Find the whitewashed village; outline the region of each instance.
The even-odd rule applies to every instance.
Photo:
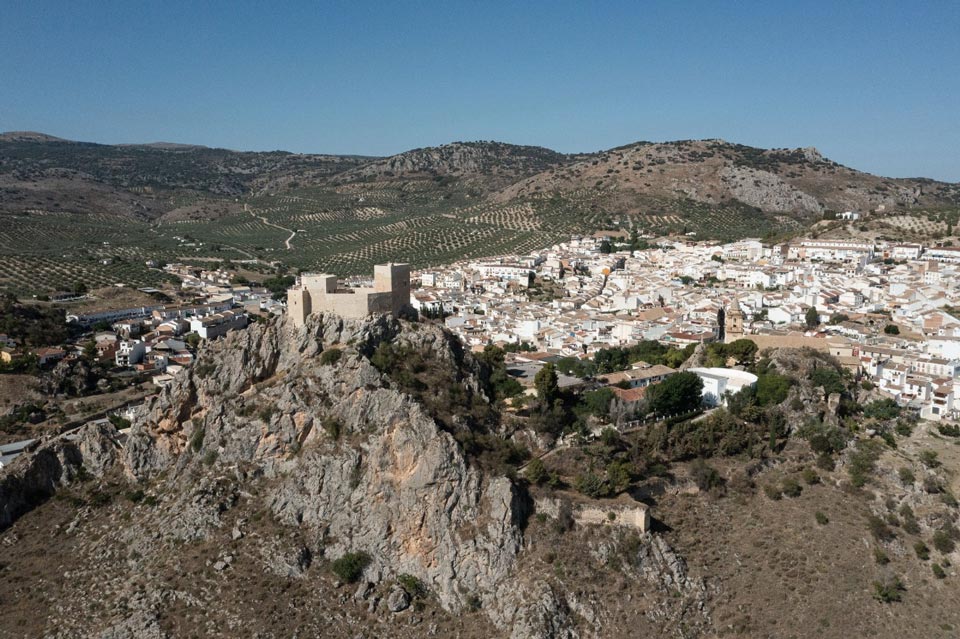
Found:
[[[780,245],[750,239],[724,244],[601,233],[571,240],[533,253],[467,261],[410,272],[406,265],[378,265],[376,281],[356,276],[338,283],[336,276],[302,274],[286,297],[237,280],[231,270],[204,270],[176,263],[163,267],[178,278],[195,303],[116,308],[86,314],[68,312],[65,321],[89,329],[77,342],[24,354],[16,342],[0,334],[0,359],[7,364],[31,355],[42,368],[81,357],[93,344],[99,361],[139,374],[145,388],[159,389],[192,364],[199,344],[283,313],[295,302],[296,326],[306,319],[301,292],[305,285],[325,287],[334,294],[313,309],[352,317],[397,312],[406,299],[421,321],[440,321],[475,352],[493,344],[505,350],[509,373],[532,395],[536,374],[547,362],[556,366],[560,387],[575,391],[609,387],[620,406],[614,426],[628,426],[647,389],[683,368],[637,361],[620,370],[594,366],[598,353],[653,342],[689,353],[698,345],[749,339],[760,350],[775,347],[810,348],[834,356],[866,388],[927,420],[957,419],[960,408],[955,401],[960,388],[960,289],[960,248],[847,240],[799,239]],[[718,366],[690,369],[702,378],[705,407],[715,405],[757,379],[731,359]],[[21,446],[6,446],[3,461],[9,463]],[[129,416],[136,407],[126,401],[121,410]],[[391,276],[404,286],[391,293]],[[351,294],[368,292],[369,302]]]

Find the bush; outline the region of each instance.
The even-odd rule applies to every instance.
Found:
[[[202,427],[200,427],[195,429],[191,435],[190,441],[190,445],[191,449],[195,452],[199,452],[203,445],[205,434],[205,429]]]
[[[894,539],[894,534],[892,530],[883,519],[874,515],[868,516],[868,528],[873,537],[879,541],[888,541]]]
[[[901,602],[901,593],[905,588],[901,580],[896,576],[892,576],[880,581],[873,582],[874,588],[874,598],[882,603]]]
[[[332,562],[331,567],[332,572],[342,581],[348,583],[353,583],[359,580],[362,575],[364,570],[369,564],[371,560],[368,554],[363,552],[352,552],[346,554]]]
[[[543,462],[539,458],[531,461],[524,474],[527,480],[532,484],[539,485],[544,483],[548,479],[549,475]]]
[[[699,458],[691,466],[691,475],[698,488],[702,491],[709,491],[723,487],[724,481],[718,471]]]
[[[819,525],[825,525],[829,523],[829,518],[823,513],[818,510],[815,514],[815,519]]]
[[[810,375],[810,379],[813,385],[821,387],[825,394],[840,393],[844,393],[845,387],[841,375],[837,370],[829,367],[821,367],[813,370]]]
[[[943,530],[938,530],[933,537],[933,545],[940,553],[947,554],[952,552],[955,548],[955,542],[947,532]]]
[[[832,457],[827,453],[821,453],[817,458],[816,463],[817,467],[823,470],[828,471],[833,471],[835,467],[835,463]]]
[[[889,558],[887,554],[879,547],[874,547],[874,556],[875,562],[879,565],[885,565],[889,563]]]
[[[914,543],[914,549],[916,554],[918,558],[925,561],[929,559],[929,549],[925,543],[921,540]]]
[[[853,485],[859,488],[865,485],[869,477],[873,472],[877,461],[880,455],[879,447],[876,442],[870,441],[860,441],[856,449],[850,457],[848,471]]]
[[[895,419],[900,415],[901,409],[894,400],[886,398],[873,401],[865,405],[863,411],[864,417],[882,420]]]
[[[898,471],[898,475],[901,482],[906,485],[912,485],[915,480],[915,476],[911,468],[907,467],[901,467]]]
[[[937,563],[933,563],[932,566],[932,571],[936,579],[943,579],[946,577],[946,573],[943,567]]]
[[[772,484],[768,484],[764,486],[764,492],[766,496],[772,500],[777,501],[782,498],[782,493],[781,489],[777,486]]]
[[[819,475],[811,468],[805,468],[802,474],[804,481],[809,485],[815,485],[821,482]]]
[[[337,440],[341,436],[342,428],[341,424],[335,417],[328,416],[323,419],[322,426],[324,430],[332,439]]]
[[[609,488],[606,482],[594,473],[588,472],[575,477],[574,486],[577,491],[592,498],[606,497],[609,493]]]
[[[320,356],[320,363],[323,365],[334,365],[340,360],[343,354],[343,350],[336,348],[330,348],[323,351]]]
[[[937,468],[940,464],[937,452],[932,450],[927,449],[920,452],[918,457],[921,462],[922,463],[929,468]]]
[[[429,591],[424,583],[415,576],[408,574],[401,574],[397,577],[397,581],[402,588],[414,599],[421,599],[426,597]]]
[[[902,420],[898,420],[894,428],[896,434],[902,437],[907,437],[911,435],[913,430],[913,426],[910,422]]]
[[[802,492],[802,487],[797,481],[792,478],[787,478],[782,481],[782,493],[788,497],[795,498],[800,496]]]
[[[902,524],[904,531],[910,534],[916,535],[920,533],[920,527],[918,522],[911,512],[910,516],[904,516]]]
[[[945,436],[954,437],[960,437],[960,426],[954,425],[945,425],[941,424],[937,426],[937,427],[940,434]]]

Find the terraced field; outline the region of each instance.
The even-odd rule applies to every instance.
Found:
[[[0,290],[7,290],[20,295],[39,294],[71,289],[80,282],[91,288],[121,284],[134,287],[159,284],[172,279],[163,272],[145,267],[145,260],[174,260],[179,253],[178,242],[155,232],[144,222],[123,220],[111,215],[95,216],[46,213],[6,217],[0,225]]]
[[[740,204],[717,207],[686,201],[648,199],[641,215],[619,213],[623,193],[588,189],[505,202],[482,200],[467,185],[441,180],[427,179],[401,182],[365,182],[248,196],[232,206],[233,213],[213,219],[166,219],[154,222],[110,216],[41,213],[10,215],[0,229],[0,288],[27,295],[70,289],[80,281],[90,288],[118,284],[129,286],[157,285],[169,279],[162,271],[145,267],[145,262],[255,260],[302,270],[327,271],[343,275],[369,273],[373,264],[389,261],[407,261],[420,268],[463,259],[526,252],[554,244],[573,235],[621,225],[656,234],[696,231],[699,238],[728,238],[769,235],[802,228],[799,222],[789,217],[775,218]]]

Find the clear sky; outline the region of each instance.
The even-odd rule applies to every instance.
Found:
[[[832,159],[859,169],[890,176],[924,176],[960,182],[960,1],[721,1],[461,2],[249,2],[110,0],[1,0],[0,5],[0,130],[36,130],[72,139],[110,143],[164,140],[241,149],[384,155],[457,140],[492,140],[541,145],[565,152],[598,150],[635,141],[717,137],[763,147],[815,146]]]

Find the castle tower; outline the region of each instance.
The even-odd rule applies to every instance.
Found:
[[[734,299],[730,306],[726,311],[725,315],[724,330],[725,335],[724,340],[725,343],[730,343],[739,339],[743,338],[744,334],[743,321],[744,321],[743,314],[737,299]]]
[[[374,291],[380,293],[391,293],[392,301],[392,312],[395,317],[410,303],[410,269],[408,264],[387,263],[382,265],[374,265]]]

